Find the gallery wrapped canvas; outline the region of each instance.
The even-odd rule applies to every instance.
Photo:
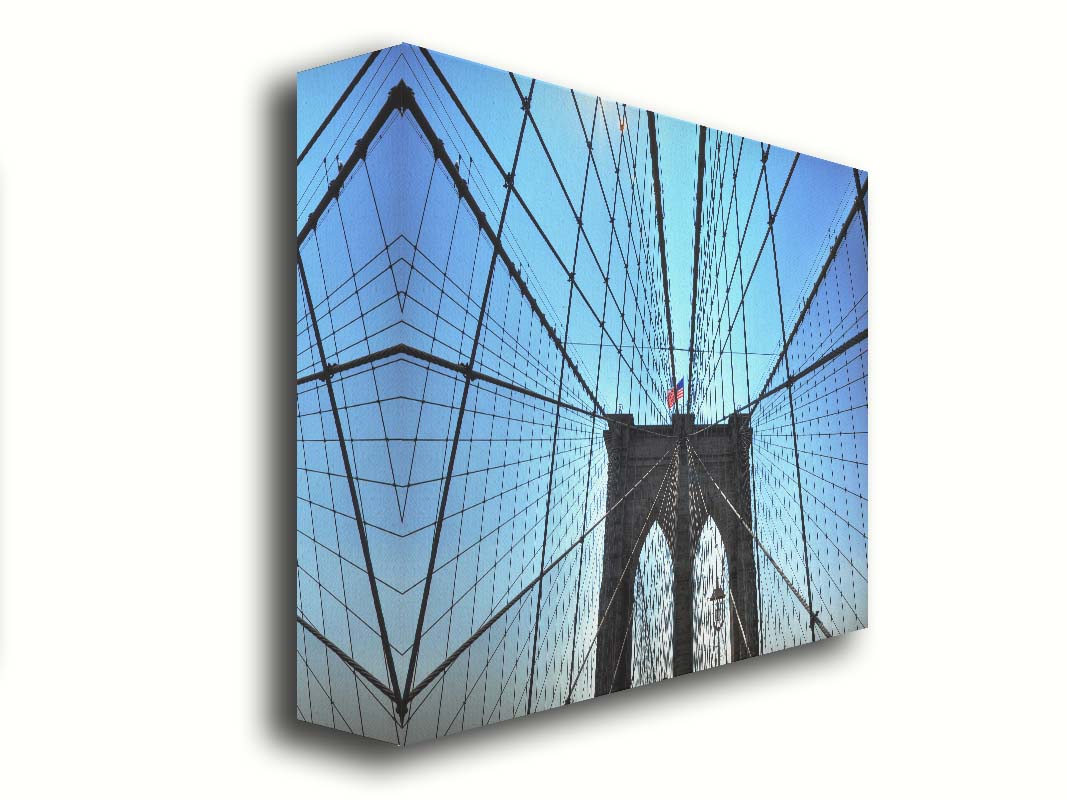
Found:
[[[403,746],[847,633],[867,625],[867,175],[853,168],[403,43],[298,75],[296,326],[297,503],[296,714],[301,719]]]

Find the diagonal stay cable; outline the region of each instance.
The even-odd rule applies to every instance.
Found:
[[[757,535],[739,512],[732,502],[712,476],[709,470],[700,458],[698,453],[690,447],[691,452],[703,469],[708,478],[722,497],[730,509],[737,517],[744,529],[768,559],[792,593],[800,603],[819,629],[827,638],[831,638],[831,633],[822,622],[785,573],[776,560]]]
[[[380,634],[384,656],[394,697],[399,696],[399,685],[388,637],[385,620],[374,571],[368,539],[358,495],[355,487],[354,474],[341,420],[336,397],[332,382],[328,376],[324,379],[326,385],[345,471],[346,480],[357,526],[369,584]],[[311,294],[302,259],[298,250],[297,257],[297,266],[322,365],[325,369],[327,361],[317,318],[314,312]]]
[[[787,375],[786,379],[772,389],[771,383],[810,307],[826,274],[831,266],[866,193],[867,185],[865,180],[858,194],[836,237],[833,245],[810,291],[802,309],[792,329],[773,363],[770,367],[762,390],[756,398],[744,406],[734,409],[738,411],[754,408],[763,400],[779,391],[790,387],[799,379],[814,371],[867,337],[867,330],[859,333],[809,366],[792,376]],[[772,217],[776,217],[784,194],[784,188]],[[710,426],[696,430],[697,434],[701,433]],[[724,421],[728,415],[724,415],[718,422]]]
[[[744,647],[749,657],[754,655],[749,640],[747,630],[736,608],[736,602],[732,588],[728,587],[731,611],[741,632]],[[702,488],[698,485],[696,489],[697,495],[704,510],[705,515],[710,519],[714,519],[712,515]],[[687,445],[690,451],[692,451],[692,445]]]
[[[298,166],[313,146],[345,102],[362,79],[381,51],[379,50],[371,52],[352,80],[337,101],[318,128],[313,134],[297,158]]]
[[[473,381],[488,383],[561,408],[573,411],[585,417],[608,420],[610,416],[600,411],[591,411],[526,387],[474,369],[468,364],[454,362],[406,344],[396,344],[339,364],[327,364],[327,368],[298,377],[295,384],[301,385],[391,358],[406,356],[467,376]],[[624,427],[637,428],[619,420],[613,420]],[[653,435],[666,437],[670,435],[649,431]]]
[[[658,235],[658,242],[662,276],[662,283],[668,345],[670,349],[671,387],[673,388],[677,380],[670,306],[670,294],[664,230],[664,215],[660,175],[658,142],[656,132],[655,114],[650,109],[647,113],[650,156],[652,169],[653,187]]]
[[[298,623],[302,626],[318,640],[329,650],[335,654],[348,668],[372,685],[386,697],[392,700],[396,699],[391,689],[374,676],[371,672],[361,665],[305,618],[299,612],[296,617]]]
[[[857,188],[857,196],[841,227],[818,275],[798,316],[775,361],[770,367],[764,387],[764,393],[769,386],[774,375],[785,356],[808,312],[829,269],[836,257],[839,249],[845,239],[850,226],[858,210],[862,208],[867,191],[867,181],[863,181],[863,185]]]
[[[442,674],[470,647],[518,602],[552,571],[572,552],[583,543],[590,533],[594,531],[601,522],[633,493],[663,462],[674,450],[667,450],[657,463],[653,466],[614,504],[588,526],[584,532],[527,584],[436,667],[427,674],[420,683],[413,687],[408,697],[409,701],[423,691],[438,677]]]
[[[788,172],[773,208],[768,208],[768,222],[759,247],[753,261],[753,267],[743,285],[737,309],[732,314],[729,325],[724,336],[720,337],[721,349],[711,369],[713,375],[717,372],[733,332],[734,327],[745,306],[745,302],[768,241],[772,242],[773,250],[773,224],[779,213],[800,157],[800,153],[795,153]],[[740,271],[742,264],[742,250],[738,247],[738,252],[731,270],[731,285],[733,273]],[[769,193],[769,183],[766,176],[766,162],[761,167],[760,177],[765,191]],[[728,307],[724,305],[715,326],[719,325]],[[753,197],[753,203],[749,213],[751,215],[758,192],[759,182]],[[746,221],[746,238],[748,226]]]
[[[420,48],[424,56],[467,124],[499,172],[507,187],[509,193],[520,205],[542,237],[558,262],[566,269],[565,264],[533,213],[514,184],[514,169],[510,172],[506,171],[492,151],[480,130],[430,53],[426,48]],[[569,353],[562,347],[557,333],[544,315],[521,275],[501,245],[501,257],[526,300],[530,303],[545,329],[587,394],[589,394],[598,411],[603,411],[602,403],[595,396]],[[432,130],[421,111],[415,103],[416,118],[429,136]],[[524,105],[524,120],[532,118],[529,100]],[[472,195],[467,200],[477,212],[477,206]],[[575,287],[588,306],[589,302],[580,289]],[[446,157],[444,161],[446,168],[451,164]],[[494,240],[490,229],[486,234]],[[435,141],[435,147],[444,145]],[[465,183],[461,190],[466,188]]]
[[[590,145],[586,158],[582,195],[578,215],[578,231],[575,236],[570,285],[564,329],[564,348],[569,340],[575,289],[575,276],[577,269],[583,218],[586,203],[590,165],[593,159],[593,151]],[[543,583],[539,583],[535,608],[535,619],[529,680],[527,692],[527,714],[532,713],[533,687],[536,670],[537,649],[540,632]],[[561,360],[557,387],[554,430],[550,460],[550,472],[554,472],[556,463],[560,415],[561,410],[558,403],[562,398],[565,373],[564,364]],[[541,569],[543,570],[547,553],[547,546],[550,521],[550,514],[546,511],[541,550]],[[549,479],[548,504],[550,508],[555,480]],[[589,138],[591,142],[595,134],[595,121],[595,114]]]
[[[448,499],[451,480],[459,445],[472,380],[469,373],[465,379],[445,481],[442,489],[437,520],[432,541],[424,590],[415,631],[403,696],[399,698],[398,711],[402,721],[413,696],[411,689],[417,664],[428,602]],[[475,362],[490,298],[497,262],[502,260],[503,249],[501,239],[512,191],[513,181],[509,181],[503,203],[497,236],[491,239],[494,247],[488,270],[479,318],[472,340],[470,363],[472,367]],[[536,81],[532,81],[524,108],[524,113],[513,160],[511,174],[513,175],[520,155],[529,113],[529,101],[536,86]],[[435,154],[444,146],[437,139],[434,143]],[[457,175],[455,179],[458,188],[463,184]],[[439,158],[443,163],[448,164],[448,158]],[[484,213],[479,218],[485,224]]]
[[[664,475],[654,500],[649,506],[649,510],[642,527],[644,534],[635,538],[635,542],[627,561],[601,615],[600,622],[580,663],[579,668],[571,680],[565,704],[570,704],[575,686],[588,661],[589,657],[608,618],[610,610],[617,596],[622,584],[630,570],[635,555],[640,552],[651,528],[649,523],[655,510],[659,504],[660,497],[670,475],[670,469]],[[652,469],[657,468],[669,454],[674,456],[676,466],[680,442],[677,442],[671,449],[667,450],[656,465]],[[620,503],[641,481],[622,497]],[[619,505],[617,502],[609,512]],[[675,477],[677,481],[677,471]],[[603,518],[607,517],[606,513]]]
[[[767,398],[795,384],[812,373],[818,370],[867,339],[869,331],[865,328],[814,362],[772,388],[766,389],[746,405],[738,407],[733,413],[745,413],[754,408]],[[719,419],[715,424],[720,424],[726,421],[730,415]],[[702,432],[705,428],[697,432]]]

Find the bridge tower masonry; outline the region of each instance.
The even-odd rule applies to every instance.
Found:
[[[632,414],[608,415],[608,430],[603,433],[608,456],[607,505],[603,567],[598,619],[604,621],[597,636],[595,696],[631,688],[631,636],[635,578],[641,549],[652,525],[658,522],[666,535],[672,555],[674,613],[673,676],[693,672],[693,566],[700,533],[710,514],[723,539],[729,572],[729,586],[723,589],[734,610],[730,613],[730,647],[733,661],[759,655],[759,621],[754,540],[738,519],[738,513],[751,528],[749,453],[751,434],[748,415],[734,413],[724,425],[696,426],[693,414],[674,414],[671,425],[635,426]],[[708,477],[708,473],[727,495],[737,514]],[[644,475],[655,467],[652,473],[637,485]],[[677,457],[668,454],[677,447]]]

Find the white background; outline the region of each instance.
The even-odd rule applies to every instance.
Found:
[[[1064,158],[1062,22],[1021,1],[983,10],[978,3],[730,3],[414,3],[370,3],[147,3],[9,4],[0,14],[0,283],[2,294],[3,515],[0,547],[0,795],[23,796],[535,797],[794,796],[1050,795],[1063,791],[1064,423]],[[840,640],[400,752],[287,722],[292,629],[287,551],[292,489],[286,416],[290,412],[292,119],[294,71],[405,40],[865,168],[871,175],[871,628]]]

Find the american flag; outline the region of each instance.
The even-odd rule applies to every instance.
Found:
[[[671,409],[676,403],[681,401],[684,397],[684,377],[667,393],[666,400],[668,409]]]

